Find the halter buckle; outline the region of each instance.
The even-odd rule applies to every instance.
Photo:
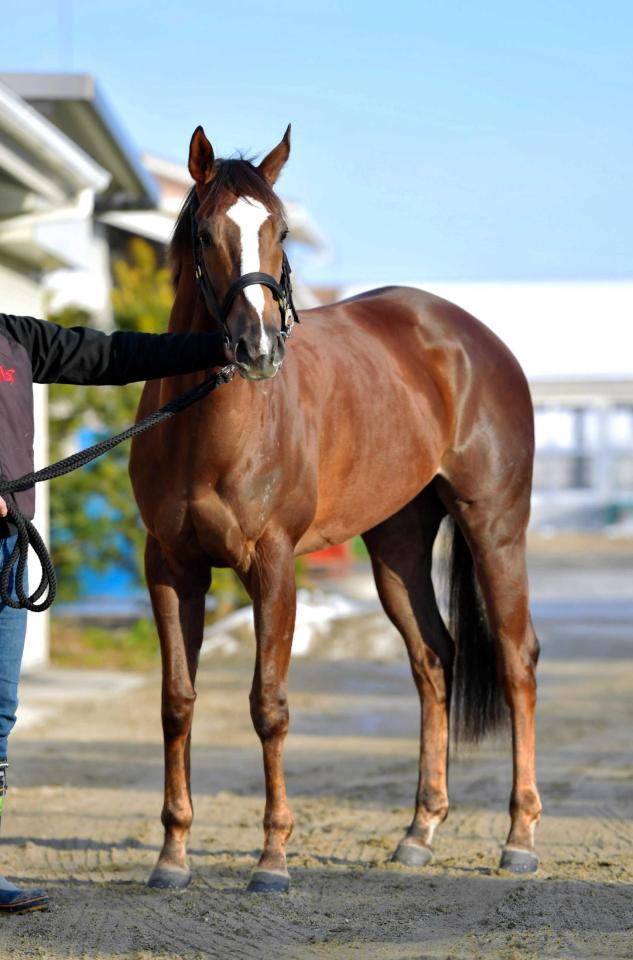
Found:
[[[231,363],[225,366],[218,372],[217,377],[217,381],[223,383],[227,383],[231,381],[234,375],[236,368],[235,364]]]

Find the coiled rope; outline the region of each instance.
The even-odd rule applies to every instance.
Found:
[[[45,543],[31,521],[25,518],[12,501],[7,501],[7,518],[17,527],[17,540],[0,573],[0,602],[14,609],[24,608],[34,612],[43,612],[51,606],[56,596],[57,582],[55,570]],[[122,432],[46,467],[13,480],[0,479],[0,493],[2,497],[27,489],[40,482],[62,476],[87,464],[123,442],[169,419],[209,394],[219,386],[230,381],[235,371],[235,364],[228,364],[218,372]],[[29,545],[33,549],[40,563],[42,573],[39,585],[31,595],[27,595],[24,588],[24,581]],[[18,600],[14,600],[9,589],[10,575],[15,566],[15,590]],[[46,593],[44,600],[37,602]]]

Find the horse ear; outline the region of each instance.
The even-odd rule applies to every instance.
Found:
[[[258,170],[265,178],[271,186],[275,183],[290,154],[290,140],[291,126],[289,123],[282,140],[262,161],[259,165]]]
[[[212,146],[205,134],[202,126],[198,126],[191,137],[188,165],[189,172],[196,183],[201,186],[209,183],[213,176],[214,160],[214,154]]]

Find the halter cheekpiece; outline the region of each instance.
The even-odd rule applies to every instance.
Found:
[[[232,337],[227,324],[227,317],[233,303],[238,294],[250,285],[262,285],[268,287],[279,307],[281,318],[281,336],[285,339],[290,337],[293,325],[300,322],[292,297],[291,268],[285,252],[282,252],[282,266],[281,277],[278,282],[272,275],[261,272],[250,272],[239,277],[230,287],[221,303],[218,298],[208,275],[202,254],[202,245],[197,231],[196,212],[201,204],[194,190],[190,206],[191,231],[196,281],[209,312],[223,329],[228,343],[232,343]]]

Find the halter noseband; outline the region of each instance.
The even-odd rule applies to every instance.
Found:
[[[275,280],[272,275],[261,272],[250,272],[239,277],[230,287],[221,304],[208,275],[202,254],[201,243],[198,235],[195,214],[200,204],[196,193],[194,191],[190,207],[191,230],[196,282],[210,314],[223,329],[228,343],[232,344],[232,336],[227,323],[228,314],[236,297],[249,285],[262,285],[268,287],[279,307],[282,321],[280,333],[285,340],[290,336],[294,322],[300,322],[292,297],[291,270],[285,251],[282,252],[282,269],[280,281]]]

